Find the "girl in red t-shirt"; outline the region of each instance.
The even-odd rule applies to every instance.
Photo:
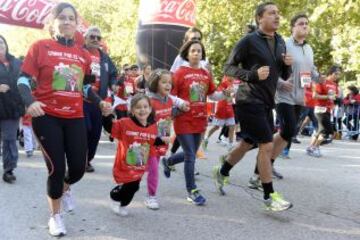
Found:
[[[180,99],[174,100],[170,93],[172,86],[172,81],[171,74],[169,71],[162,69],[156,69],[150,76],[148,81],[149,89],[148,87],[149,93],[148,94],[151,100],[151,104],[155,114],[155,119],[158,129],[158,136],[170,140],[170,135],[173,116],[177,115],[183,111],[189,110],[188,103]],[[147,184],[149,197],[145,201],[146,206],[151,209],[158,209],[159,205],[156,196],[158,184],[158,170],[159,160],[161,156],[165,156],[168,148],[168,144],[165,145],[157,146],[156,149],[157,156],[149,158]]]
[[[130,117],[114,121],[112,128],[112,137],[118,140],[116,157],[113,169],[113,177],[117,185],[110,193],[110,197],[115,201],[121,204],[116,203],[113,208],[114,212],[122,216],[126,216],[128,213],[126,206],[130,203],[133,197],[138,190],[141,179],[148,165],[149,159],[156,157],[156,151],[155,146],[163,145],[167,139],[158,136],[158,130],[154,118],[154,114],[152,111],[150,98],[148,96],[141,94],[137,94],[131,99],[130,108]]]
[[[203,145],[204,149],[206,149],[208,144],[209,139],[213,133],[217,131],[220,127],[227,126],[229,127],[229,141],[226,145],[226,147],[230,148],[234,145],[233,144],[235,125],[235,120],[233,106],[232,107],[233,100],[233,96],[231,96],[223,100],[218,101],[217,104],[215,115],[213,119],[213,125],[214,125],[209,131],[207,135],[204,140]],[[226,89],[233,88],[234,79],[230,77],[224,76],[224,77],[218,87],[218,90],[222,91]]]
[[[86,130],[83,111],[83,100],[84,96],[96,104],[108,115],[111,110],[111,104],[104,102],[97,94],[93,92],[90,84],[93,78],[89,75],[91,59],[88,51],[76,44],[74,40],[78,21],[78,16],[75,8],[70,3],[59,3],[53,9],[50,15],[50,31],[52,38],[38,41],[31,46],[22,65],[22,73],[18,81],[18,88],[27,107],[27,113],[32,116],[33,129],[41,147],[49,173],[47,184],[47,194],[51,215],[48,223],[49,233],[53,236],[66,235],[66,230],[60,210],[60,206],[66,211],[74,210],[74,203],[70,189],[70,185],[80,180],[84,174],[87,161],[87,153]],[[33,97],[31,93],[31,83],[33,79],[36,82]]]
[[[200,193],[195,183],[194,176],[195,155],[201,142],[201,135],[205,132],[207,125],[207,109],[206,104],[207,96],[214,94],[216,88],[209,73],[200,67],[200,60],[205,59],[205,53],[203,44],[199,41],[193,40],[185,43],[180,50],[180,56],[189,62],[189,67],[182,66],[174,73],[173,80],[174,80],[172,93],[176,96],[190,102],[190,110],[187,112],[176,117],[174,121],[174,129],[181,146],[184,152],[172,155],[169,159],[163,158],[164,173],[166,177],[170,177],[170,166],[174,165],[180,162],[184,162],[184,167],[186,186],[189,201],[197,205],[205,205],[206,199]],[[222,94],[215,94],[220,98],[224,96]]]

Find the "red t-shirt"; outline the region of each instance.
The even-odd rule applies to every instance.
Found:
[[[218,101],[215,116],[218,119],[225,119],[232,118],[234,117],[234,113],[232,105],[232,97],[227,97],[226,99]],[[229,88],[229,87],[233,87],[233,82],[229,80],[225,75],[222,81],[219,85],[218,87],[218,91],[222,91]]]
[[[311,82],[310,84],[306,84],[304,87],[304,103],[306,107],[309,107],[314,108],[315,104],[315,99],[313,97],[313,86],[314,86]]]
[[[170,137],[171,133],[172,115],[173,102],[171,98],[170,99],[169,97],[167,102],[163,102],[160,100],[155,98],[151,98],[151,105],[155,113],[155,119],[157,124],[158,134],[159,137]],[[169,145],[165,145],[157,146],[156,149],[158,156],[165,156]]]
[[[216,88],[212,80],[211,76],[206,70],[202,69],[198,69],[182,66],[174,73],[173,80],[173,85],[172,94],[175,95],[184,100],[190,102],[190,110],[176,117],[174,121],[174,129],[176,134],[202,133],[206,130],[207,122],[207,103],[206,105],[207,96],[213,93]]]
[[[98,93],[100,88],[100,77],[101,73],[100,62],[100,53],[96,48],[94,51],[90,51],[91,63],[90,68],[91,66],[91,74],[95,76],[95,81],[92,85],[92,87],[93,91]]]
[[[336,83],[332,81],[326,79],[323,83],[319,83],[315,84],[315,92],[321,95],[328,95],[331,93],[335,95],[336,97],[338,94],[338,87]],[[334,101],[329,99],[316,99],[315,102],[315,106],[322,107],[326,107],[326,111],[329,112],[333,109],[334,105]]]
[[[115,161],[113,168],[113,176],[116,183],[126,183],[140,180],[146,170],[148,160],[151,155],[151,151],[154,147],[155,140],[157,136],[157,127],[155,123],[147,127],[139,127],[134,121],[129,118],[123,118],[113,122],[112,131],[112,136],[119,140],[118,143]]]
[[[88,51],[76,45],[72,46],[65,46],[51,39],[46,40],[41,40],[33,44],[29,50],[22,66],[22,71],[34,77],[36,82],[36,88],[34,92],[35,99],[42,102],[47,105],[43,109],[45,113],[54,116],[64,118],[79,118],[83,117],[83,101],[82,92],[84,75],[90,73],[90,67],[91,59]]]

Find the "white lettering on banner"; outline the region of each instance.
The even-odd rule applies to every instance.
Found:
[[[20,0],[14,7],[11,15],[14,20],[20,20],[25,19],[26,23],[34,22],[37,24],[42,24],[46,17],[51,11],[51,10],[54,5],[55,4],[47,1],[39,0],[40,1],[34,0]],[[39,8],[41,3],[42,6],[43,4],[42,8]]]
[[[161,2],[161,6],[159,15],[166,18],[174,18],[174,17],[180,20],[183,20],[191,22],[195,22],[195,4],[193,0],[186,0],[179,3],[179,1],[168,1],[166,0]]]
[[[17,22],[23,22],[23,25],[38,25],[39,27],[43,24],[45,19],[49,14],[51,10],[56,3],[54,2],[50,2],[46,0],[0,0],[0,17]]]
[[[168,21],[172,23],[182,23],[195,24],[195,4],[194,0],[161,0],[158,2],[154,0],[154,4],[160,3],[155,7],[152,14],[153,19],[150,21],[157,21],[161,22],[162,21],[166,22]],[[149,0],[142,0],[147,1]]]
[[[186,0],[181,3],[176,12],[176,18],[187,21],[191,22],[195,22],[195,4],[193,0]]]

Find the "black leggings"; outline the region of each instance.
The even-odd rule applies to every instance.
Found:
[[[33,127],[34,132],[41,146],[41,147],[49,173],[47,184],[47,192],[49,197],[53,199],[59,199],[62,195],[64,182],[68,184],[72,184],[80,180],[84,174],[87,161],[87,142],[85,122],[83,118],[71,119],[67,119],[44,115],[46,116],[37,117],[32,119]]]
[[[129,205],[133,198],[135,194],[139,189],[140,181],[142,180],[138,180],[138,181],[131,182],[116,186],[116,187],[111,190],[110,195],[111,199],[120,203],[122,207],[125,206]]]

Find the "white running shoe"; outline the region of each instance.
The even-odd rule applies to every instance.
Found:
[[[112,209],[114,213],[120,216],[125,217],[129,215],[128,208],[125,206],[122,207],[119,202],[112,201]]]
[[[314,149],[313,152],[312,156],[318,158],[322,157],[322,155],[320,151],[319,147],[318,147]]]
[[[265,208],[266,210],[275,211],[273,212],[282,211],[289,209],[293,206],[291,202],[285,200],[282,196],[282,195],[276,192],[270,194],[270,198],[266,200],[264,200]]]
[[[57,237],[66,235],[66,230],[63,219],[61,215],[62,214],[55,214],[51,216],[48,222],[49,232],[50,235],[53,236]]]
[[[68,212],[72,212],[75,208],[75,201],[72,195],[70,188],[68,190],[64,192],[61,201],[61,203],[63,211]]]
[[[157,200],[156,196],[150,196],[144,201],[144,205],[145,204],[147,208],[154,210],[158,210],[159,208],[159,204]]]

